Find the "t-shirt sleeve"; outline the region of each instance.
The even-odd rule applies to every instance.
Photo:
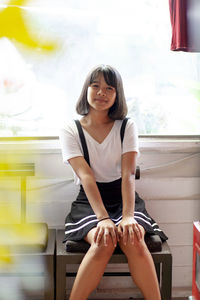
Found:
[[[127,152],[131,152],[133,151],[138,153],[139,156],[139,149],[138,132],[137,127],[134,121],[130,119],[129,119],[126,126],[125,131],[124,137],[122,150],[122,154],[126,153]]]
[[[82,156],[83,156],[82,149],[80,145],[79,140],[78,133],[76,129],[73,125],[68,125],[66,126],[60,130],[60,136],[59,136],[61,147],[62,154],[63,160],[64,163],[68,163],[68,160],[75,157]]]

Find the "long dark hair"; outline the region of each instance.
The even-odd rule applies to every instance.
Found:
[[[115,88],[116,92],[116,98],[115,102],[111,108],[109,110],[108,114],[111,119],[115,120],[119,119],[123,119],[126,117],[127,113],[127,106],[125,97],[124,92],[122,80],[120,75],[118,71],[112,67],[108,65],[98,65],[89,72],[84,83],[80,96],[76,105],[76,110],[78,114],[83,115],[87,115],[89,111],[89,105],[87,99],[87,92],[88,88],[100,74],[103,74],[106,83],[111,86]]]

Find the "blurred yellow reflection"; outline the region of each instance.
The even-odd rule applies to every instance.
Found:
[[[8,247],[1,245],[0,246],[0,269],[4,267],[5,265],[9,265],[13,263],[13,259],[10,254],[10,250],[9,247]]]
[[[45,36],[45,40],[40,35],[40,38],[37,34],[33,34],[33,30],[31,28],[30,22],[28,22],[28,12],[22,7],[25,7],[29,1],[27,0],[11,0],[6,3],[6,7],[0,10],[0,37],[6,37],[14,41],[16,41],[30,48],[34,49],[39,48],[39,49],[47,52],[56,50],[58,46],[56,41],[49,41]]]

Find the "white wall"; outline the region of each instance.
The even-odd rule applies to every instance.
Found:
[[[148,150],[143,152],[143,157],[141,157],[141,168],[147,168],[153,165],[163,165],[163,167],[145,171],[137,185],[141,195],[146,199],[146,205],[149,211],[158,222],[160,226],[169,237],[169,243],[173,257],[173,287],[182,287],[186,288],[191,286],[192,282],[192,245],[193,241],[192,230],[192,222],[195,220],[200,220],[200,157],[199,148],[194,148],[190,145],[186,143],[175,143],[173,148],[173,144],[169,147],[163,147],[161,151],[154,149]],[[167,166],[164,165],[171,163]]]
[[[200,141],[196,140],[176,140],[140,139],[141,153],[138,163],[141,169],[141,179],[136,182],[136,188],[139,193],[146,201],[146,205],[149,212],[169,237],[169,243],[173,256],[173,283],[174,293],[178,295],[179,288],[191,289],[192,279],[192,222],[196,220],[200,220]],[[54,227],[59,228],[64,226],[64,222],[65,216],[70,207],[71,202],[75,199],[78,189],[73,183],[73,178],[71,170],[69,166],[63,165],[58,141],[40,142],[36,144],[24,142],[14,144],[2,143],[0,146],[0,161],[5,160],[7,158],[17,161],[30,162],[35,162],[35,177],[28,178],[27,207],[27,217],[28,221],[43,221],[48,223],[49,227]],[[0,209],[9,204],[17,213],[18,221],[20,217],[19,210],[20,204],[19,181],[5,179],[0,181]],[[107,279],[101,282],[99,289],[102,291],[107,288],[107,282],[111,288],[113,285]],[[119,287],[125,287],[125,281],[120,279]],[[131,289],[132,283],[126,280],[126,287]]]

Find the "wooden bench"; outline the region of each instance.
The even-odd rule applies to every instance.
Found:
[[[68,251],[66,251],[66,245],[62,242],[64,238],[64,229],[62,230],[57,230],[56,235],[56,287],[56,300],[64,300],[66,296],[66,277],[73,276],[76,275],[67,271],[67,267],[71,264],[80,264],[89,246],[86,242],[70,242],[68,246]],[[161,294],[162,300],[171,300],[172,271],[172,256],[167,242],[165,242],[161,245],[160,237],[156,236],[147,236],[146,243],[152,255],[155,265],[158,278],[160,285]],[[114,252],[108,264],[122,264],[127,263],[126,256],[121,252]],[[113,275],[116,276],[120,276],[123,274],[120,272],[114,272]],[[128,273],[124,273],[124,275],[131,275]],[[70,252],[73,250],[77,252]]]

